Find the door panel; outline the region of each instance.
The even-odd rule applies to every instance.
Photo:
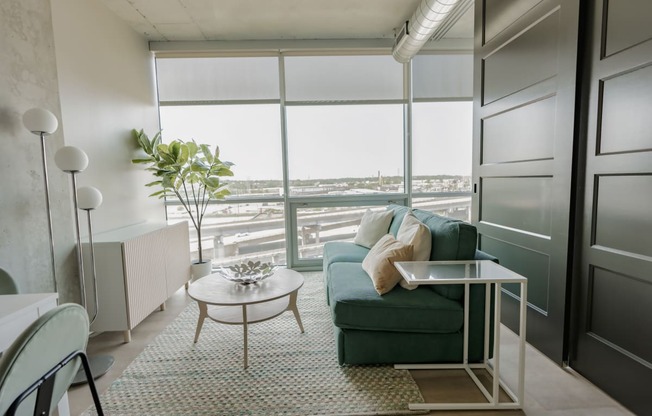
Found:
[[[516,1],[494,0],[485,0],[485,14],[487,18],[485,27],[483,28],[484,38],[487,42],[490,40],[516,20],[515,17],[520,17],[536,5],[542,0],[524,0]]]
[[[652,117],[648,117],[652,112],[652,66],[646,66],[639,69],[622,73],[600,82],[601,92],[599,114],[601,114],[598,147],[598,153],[603,154],[610,153],[640,151],[652,151]]]
[[[481,240],[482,247],[501,259],[501,264],[511,270],[522,275],[528,275],[528,301],[530,308],[537,308],[540,314],[547,315],[549,306],[550,256],[544,253],[509,242],[482,235]],[[516,284],[503,284],[504,292],[509,292],[518,298],[520,295],[520,285]],[[504,316],[504,320],[517,317]],[[517,318],[513,320],[512,324],[518,324]],[[531,338],[528,342],[532,343]]]
[[[605,56],[609,56],[628,48],[651,39],[652,39],[652,25],[650,25],[650,0],[610,0],[604,2],[604,8],[608,10],[606,17],[607,24],[606,26],[607,36],[603,50]]]
[[[476,22],[474,114],[474,182],[479,188],[473,199],[473,221],[478,227],[480,248],[500,258],[500,263],[529,278],[527,341],[560,364],[566,349],[569,253],[572,201],[572,182],[575,129],[575,100],[577,65],[577,45],[579,26],[579,0],[551,0],[535,1],[503,0],[497,1],[485,0],[476,2]],[[518,290],[507,285],[503,291],[503,322],[518,333]],[[481,34],[491,34],[484,43]]]
[[[548,237],[551,232],[551,206],[550,202],[552,181],[552,177],[513,177],[503,178],[483,178],[482,185],[482,207],[479,220],[486,224],[500,226]]]
[[[640,0],[626,1],[591,0],[589,4],[587,20],[591,23],[587,41],[587,102],[581,136],[586,142],[586,165],[582,232],[576,268],[579,272],[573,332],[575,336],[570,356],[570,366],[637,414],[649,414],[652,408],[652,397],[649,393],[652,379],[652,204],[652,143],[650,115],[652,111],[652,36],[648,17],[652,14],[652,2]]]
[[[595,197],[593,229],[594,240],[592,245],[599,246],[603,249],[621,251],[620,255],[631,256],[641,255],[652,259],[652,192],[647,192],[643,190],[652,190],[652,175],[599,175],[594,188]]]
[[[555,75],[557,71],[559,22],[559,11],[555,11],[541,20],[534,23],[515,38],[510,39],[484,58],[482,67],[483,89],[483,101],[485,105]]]
[[[485,118],[482,122],[482,156],[481,163],[486,164],[516,162],[553,159],[554,118],[556,105],[555,96],[541,99],[493,116]]]
[[[649,301],[652,297],[652,285],[646,282],[625,274],[597,267],[592,267],[589,272],[589,289],[587,331],[592,336],[601,338],[601,342],[610,345],[615,349],[634,360],[642,362],[652,362],[652,305]],[[627,325],[622,324],[627,321]]]

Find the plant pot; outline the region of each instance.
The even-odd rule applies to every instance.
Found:
[[[207,261],[202,263],[193,263],[191,266],[191,281],[195,281],[199,279],[212,273],[212,261]]]

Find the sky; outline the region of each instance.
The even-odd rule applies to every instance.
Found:
[[[322,179],[375,176],[380,172],[384,176],[403,175],[403,106],[399,104],[377,105],[329,105],[287,106],[287,118],[289,169],[290,179]],[[190,140],[219,146],[221,158],[234,163],[234,180],[282,179],[281,114],[279,104],[254,104],[250,105],[230,105],[162,106],[160,110],[164,142],[174,139]],[[472,121],[472,102],[467,102],[413,103],[413,175],[471,175]],[[151,136],[156,132],[146,132]]]

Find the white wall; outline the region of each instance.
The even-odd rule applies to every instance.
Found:
[[[78,176],[79,186],[95,186],[103,193],[104,199],[102,206],[92,214],[94,231],[99,232],[148,220],[165,221],[165,213],[161,200],[147,197],[153,190],[143,185],[152,181],[152,175],[144,170],[142,165],[133,165],[130,161],[135,155],[136,146],[131,137],[131,128],[144,128],[147,133],[154,134],[158,129],[158,113],[154,72],[154,59],[147,42],[98,1],[80,0],[52,0],[52,14],[62,116],[65,126],[65,144],[82,148],[89,155],[89,167]]]

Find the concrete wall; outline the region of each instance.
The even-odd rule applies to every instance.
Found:
[[[48,0],[1,0],[0,5],[0,147],[2,151],[0,170],[2,185],[0,192],[0,266],[13,276],[22,292],[50,292],[54,289],[44,194],[44,184],[40,143],[39,137],[32,134],[23,127],[22,114],[30,108],[37,107],[48,109],[56,115],[60,122],[58,132],[46,138],[46,150],[49,169],[51,203],[54,226],[57,276],[62,299],[72,299],[78,292],[74,247],[73,226],[70,215],[71,203],[67,176],[54,167],[54,152],[64,144],[63,125],[61,116],[50,6]]]
[[[60,123],[58,131],[46,139],[52,206],[58,287],[61,301],[79,301],[79,295],[70,176],[58,170],[54,162],[54,153],[64,145],[75,145],[86,151],[90,160],[89,168],[78,175],[78,186],[95,186],[103,192],[105,202],[94,214],[94,231],[99,232],[149,220],[165,220],[164,208],[161,201],[146,197],[152,191],[143,185],[152,179],[142,166],[130,164],[136,148],[129,133],[132,128],[141,128],[154,133],[158,127],[153,58],[146,42],[98,2],[74,0],[1,0],[0,5],[0,145],[3,150],[0,173],[3,183],[0,193],[0,266],[15,277],[22,293],[53,291],[40,146],[40,140],[23,127],[21,117],[31,107],[44,107],[56,115]],[[82,232],[86,230],[85,216],[81,217]]]

